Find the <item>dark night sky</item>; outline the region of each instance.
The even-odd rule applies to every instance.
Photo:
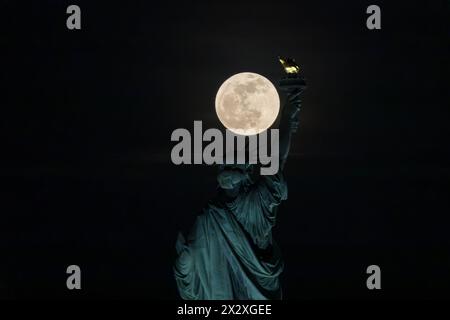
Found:
[[[215,169],[203,166],[177,166],[170,164],[170,132],[179,127],[191,129],[195,120],[203,120],[205,127],[221,127],[214,112],[214,97],[221,83],[235,72],[255,71],[276,82],[282,74],[275,56],[281,55],[296,57],[310,86],[304,96],[301,123],[286,170],[290,196],[279,212],[279,221],[274,232],[287,264],[283,277],[285,298],[403,298],[450,297],[449,217],[450,201],[449,103],[450,5],[448,1],[317,1],[189,1],[177,2],[133,1],[8,1],[1,2],[0,54],[2,70],[0,200],[0,298],[47,297],[75,298],[132,297],[171,299],[178,298],[171,270],[177,231],[187,229],[215,189]],[[79,264],[83,272],[83,291],[70,293],[65,286],[67,265]],[[382,292],[369,292],[365,286],[365,268],[374,263],[382,268]],[[66,7],[76,2],[82,9],[82,31],[66,30]],[[365,27],[367,5],[377,3],[382,9],[382,30],[370,31]]]

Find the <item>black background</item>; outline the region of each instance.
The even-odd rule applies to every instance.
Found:
[[[192,129],[194,120],[203,120],[204,128],[221,127],[214,112],[214,97],[221,83],[232,74],[244,71],[258,72],[275,82],[283,75],[275,56],[280,55],[296,57],[310,86],[304,96],[300,127],[285,171],[289,187],[289,198],[282,206],[274,233],[286,261],[283,283],[284,299],[347,298],[438,298],[450,296],[449,205],[450,180],[449,125],[449,1],[442,1],[303,1],[119,1],[8,1],[1,1],[1,76],[0,291],[0,298],[118,298],[131,297],[169,299],[178,298],[172,270],[176,232],[187,229],[215,190],[215,168],[203,166],[176,166],[170,163],[171,133],[176,128]],[[66,7],[72,3],[82,7],[82,30],[72,32],[66,28]],[[66,267],[74,263],[82,268],[82,291],[66,290]],[[375,263],[382,269],[382,291],[366,290],[366,268]],[[372,3],[381,6],[382,29],[371,31],[366,28],[366,7]]]

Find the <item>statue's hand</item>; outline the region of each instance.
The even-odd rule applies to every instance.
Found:
[[[298,128],[299,124],[299,112],[301,108],[301,102],[300,93],[302,92],[298,92],[294,94],[288,94],[286,103],[284,109],[284,114],[283,118],[286,120],[286,124],[289,128],[291,132],[296,132]]]
[[[298,114],[300,110],[301,104],[301,100],[300,96],[306,88],[306,84],[303,78],[298,76],[293,77],[289,77],[281,79],[279,83],[280,90],[286,92],[287,96],[287,102],[285,106],[285,114],[288,125],[291,132],[296,132],[298,128],[299,123]]]
[[[296,132],[299,126],[299,113],[301,104],[300,100],[294,102],[286,104],[289,127],[289,128],[291,132]]]

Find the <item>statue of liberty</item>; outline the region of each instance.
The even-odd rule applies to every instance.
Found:
[[[287,185],[283,176],[283,171],[289,152],[292,134],[298,129],[298,114],[301,105],[300,96],[306,86],[304,81],[298,74],[298,68],[293,60],[280,60],[288,76],[280,81],[280,89],[287,93],[287,101],[281,113],[280,124],[280,145],[279,150],[280,168],[275,175],[256,175],[255,165],[246,164],[240,165],[221,165],[217,176],[218,186],[217,196],[211,199],[196,220],[186,238],[180,233],[176,242],[177,257],[174,267],[175,278],[181,298],[188,300],[251,300],[282,299],[282,292],[279,278],[284,266],[279,249],[272,236],[272,229],[275,225],[278,207],[282,201],[287,199]]]

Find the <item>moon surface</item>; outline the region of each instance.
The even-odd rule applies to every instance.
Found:
[[[258,134],[269,128],[273,124],[277,117],[280,109],[280,101],[278,93],[273,84],[266,78],[258,74],[249,72],[244,72],[233,75],[222,84],[217,93],[215,101],[216,112],[220,121],[224,126],[235,134],[244,135],[253,135]]]

